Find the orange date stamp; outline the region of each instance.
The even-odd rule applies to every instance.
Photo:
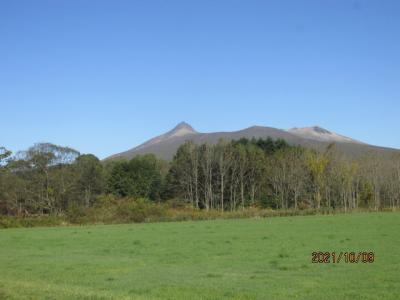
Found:
[[[346,263],[350,264],[361,263],[367,264],[368,263],[375,263],[375,252],[369,252],[365,251],[361,252],[331,252],[317,251],[312,253],[312,263],[319,264],[331,264]]]

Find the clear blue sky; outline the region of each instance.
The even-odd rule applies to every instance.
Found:
[[[207,0],[191,1],[117,1],[36,1],[2,0],[0,6],[0,144],[14,151],[24,149],[36,142],[46,141],[75,148],[85,153],[93,153],[101,158],[130,148],[157,134],[165,132],[181,121],[185,121],[201,132],[241,129],[253,125],[262,125],[283,128],[318,125],[369,143],[400,148],[400,1],[295,1]]]

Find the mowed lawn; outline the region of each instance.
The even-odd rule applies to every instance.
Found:
[[[0,230],[0,299],[11,299],[328,299],[400,299],[400,213],[358,213],[349,215],[293,217],[165,223],[47,228],[15,229]],[[311,264],[311,253],[318,250],[329,251],[374,251],[376,256],[374,264]]]

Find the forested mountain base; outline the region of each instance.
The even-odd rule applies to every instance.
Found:
[[[13,155],[4,148],[0,148],[0,214],[15,216],[64,216],[78,219],[82,216],[90,216],[87,220],[96,219],[95,213],[104,214],[107,209],[110,218],[126,210],[136,214],[142,214],[143,221],[152,217],[151,213],[163,215],[156,210],[171,210],[174,206],[206,212],[218,211],[223,213],[259,209],[291,211],[349,211],[361,209],[397,209],[400,205],[400,155],[382,158],[373,153],[354,159],[340,153],[333,143],[321,152],[287,144],[284,140],[261,139],[255,140],[242,139],[237,141],[226,142],[222,140],[215,145],[187,143],[180,146],[172,162],[163,161],[152,155],[137,156],[129,161],[112,161],[102,162],[92,154],[81,155],[77,150],[50,144],[37,144],[26,151]],[[130,204],[129,210],[123,207]]]
[[[242,140],[228,143],[222,141],[214,146],[187,143],[180,147],[172,163],[167,179],[167,186],[174,188],[172,195],[183,197],[194,206],[207,209],[233,210],[247,206],[270,207],[276,209],[290,209],[321,208],[350,210],[362,207],[378,209],[386,207],[400,207],[400,155],[394,155],[390,158],[383,158],[373,153],[355,159],[347,157],[336,149],[335,144],[329,145],[323,153],[299,147],[290,146],[282,140]]]

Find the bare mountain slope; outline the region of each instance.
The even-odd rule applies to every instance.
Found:
[[[351,143],[356,143],[361,144],[363,143],[356,140],[350,138],[327,130],[318,126],[312,126],[314,127],[297,128],[293,128],[288,130],[288,132],[303,138],[315,140],[325,142],[330,142]]]
[[[181,138],[184,138],[185,140],[191,136],[198,134],[190,125],[184,122],[180,122],[175,128],[168,132],[162,135],[156,137],[135,148],[136,152],[137,151],[141,149],[145,149],[154,145],[157,145],[164,142],[172,141],[177,140]]]
[[[319,150],[323,150],[331,143],[335,143],[338,149],[350,155],[360,155],[369,151],[377,151],[389,154],[395,152],[399,152],[399,150],[372,146],[332,132],[317,126],[304,128],[294,128],[289,130],[285,130],[268,127],[254,126],[243,130],[231,132],[199,133],[188,124],[183,121],[170,131],[154,138],[134,148],[124,152],[110,156],[105,160],[114,159],[129,159],[137,155],[151,153],[162,159],[171,160],[179,146],[185,142],[190,140],[198,144],[206,143],[215,144],[221,139],[230,140],[236,140],[242,138],[265,138],[282,139],[286,140],[289,144],[302,146]]]

